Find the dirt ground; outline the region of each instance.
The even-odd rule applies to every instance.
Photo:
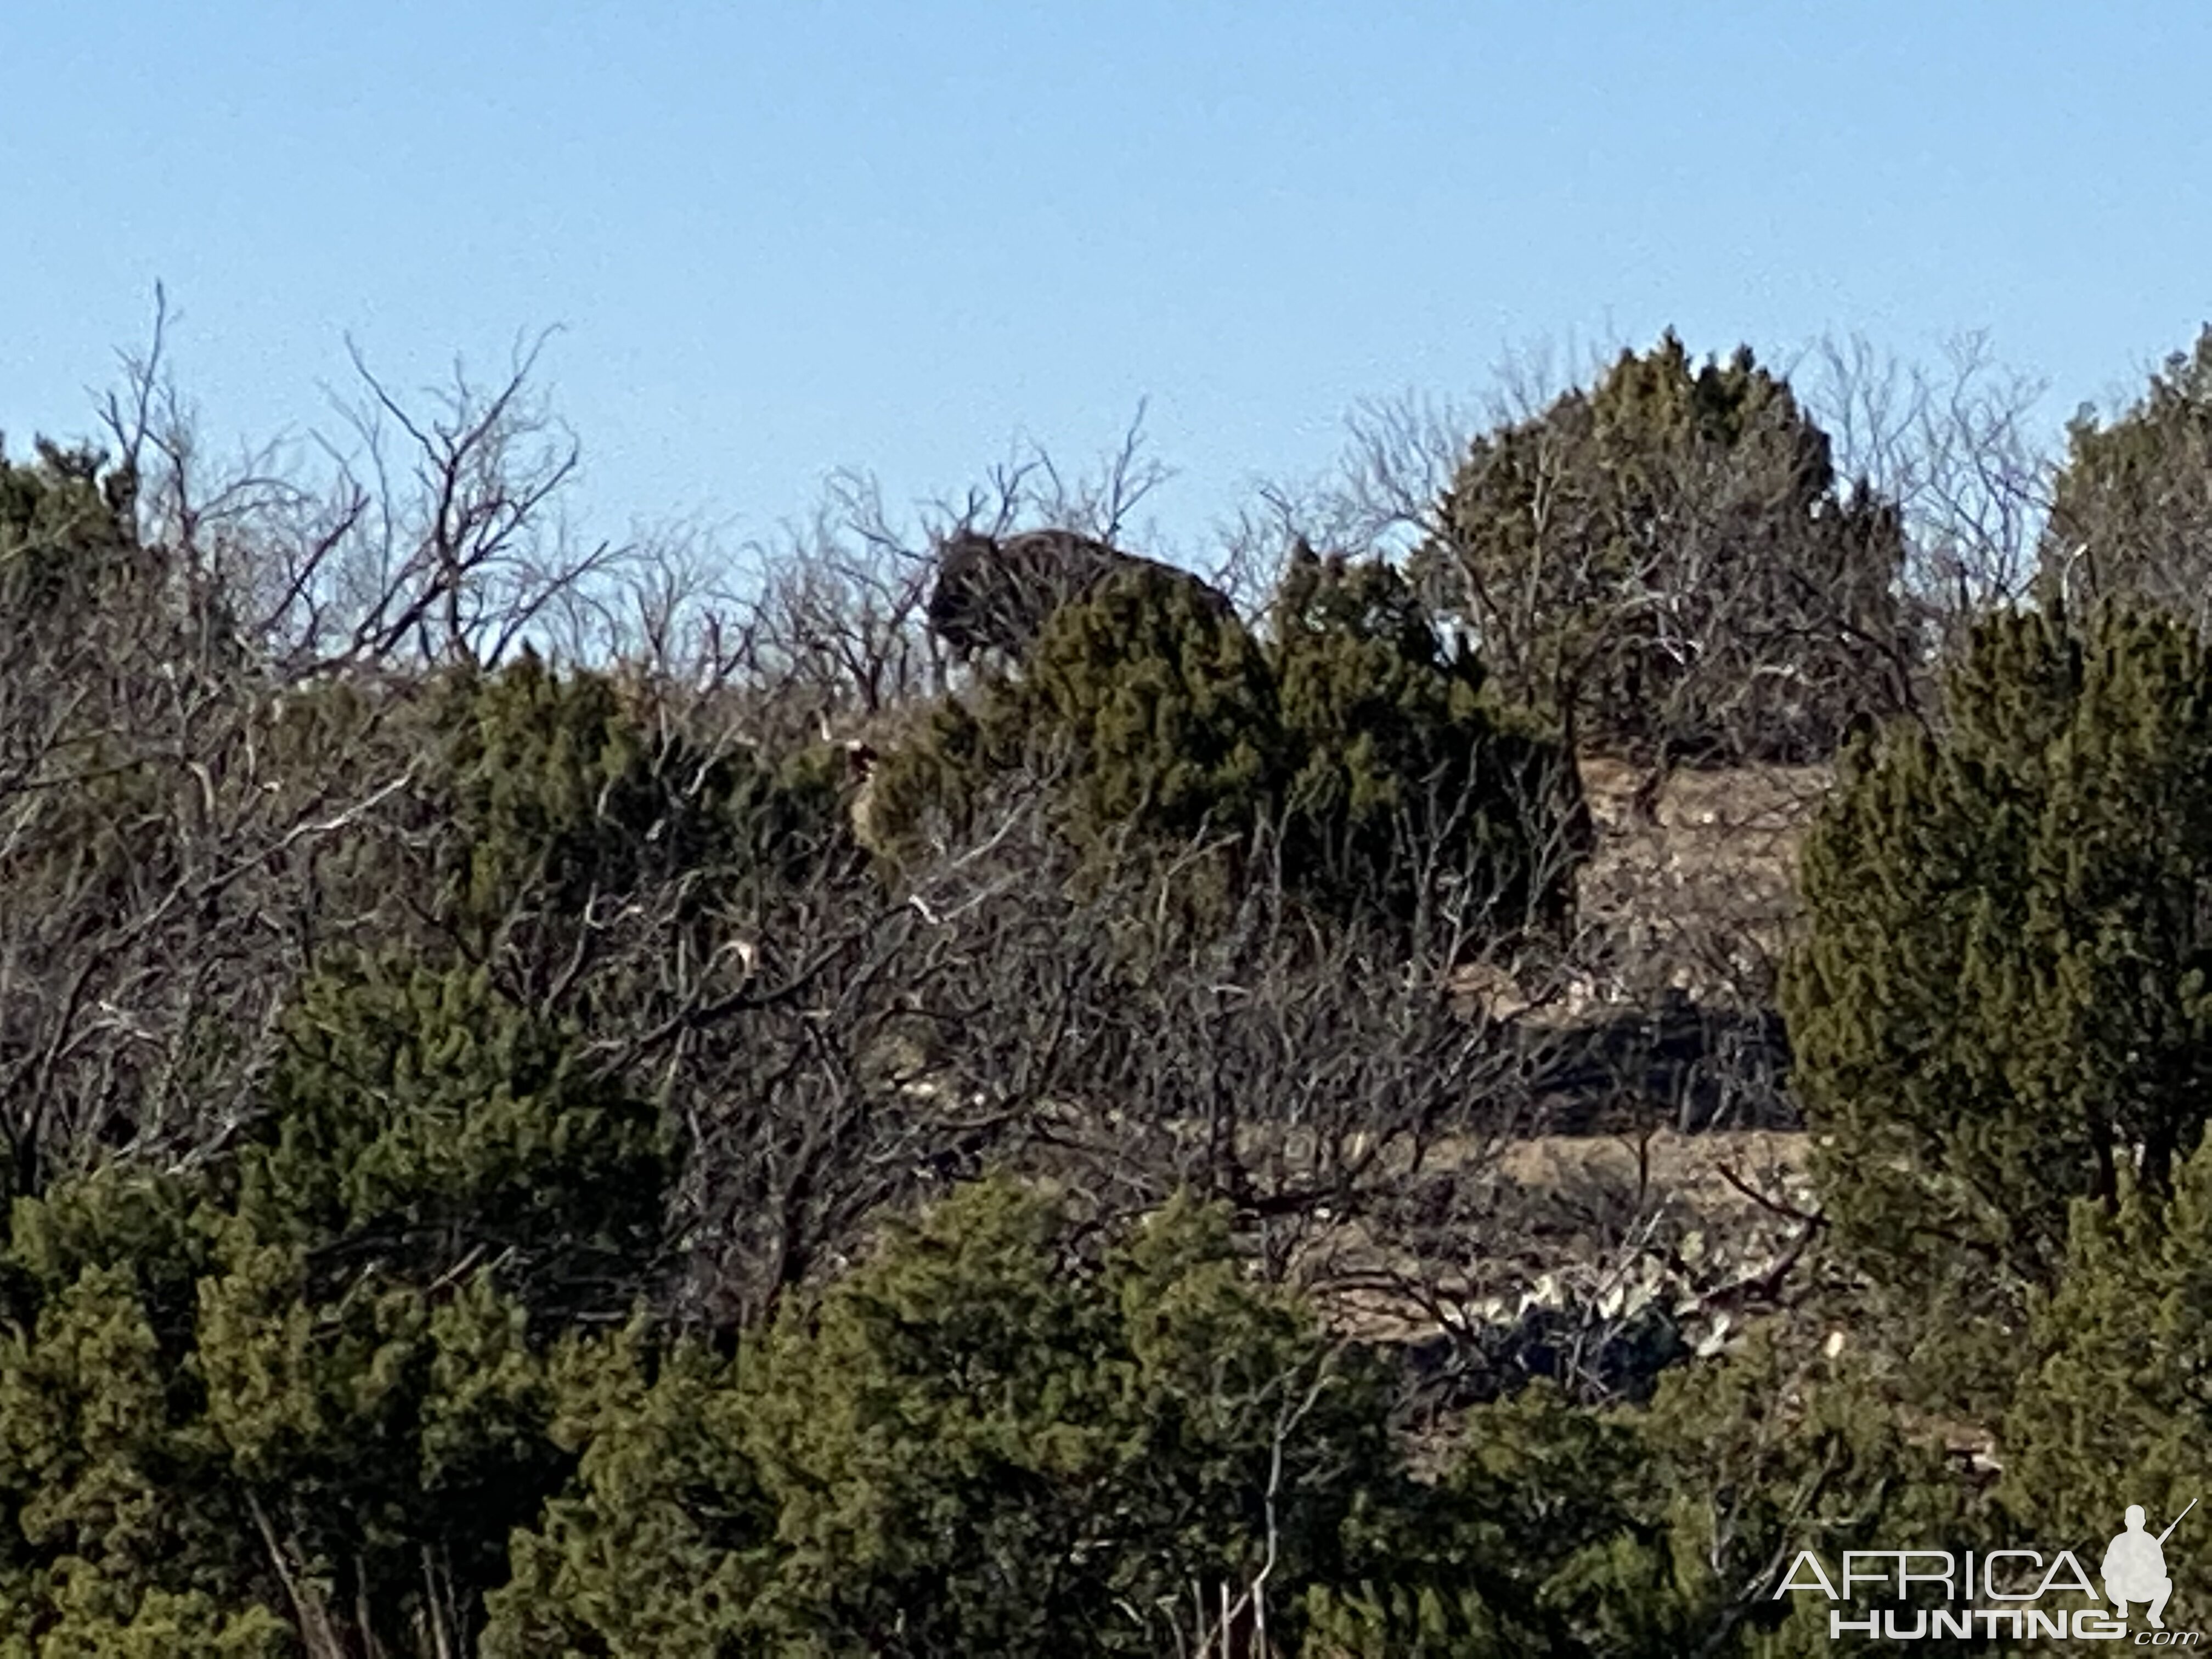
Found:
[[[1765,1130],[1715,1131],[1688,1134],[1661,1128],[1642,1141],[1623,1136],[1540,1136],[1510,1143],[1501,1156],[1503,1171],[1531,1188],[1557,1190],[1596,1179],[1618,1187],[1637,1182],[1640,1159],[1645,1179],[1655,1191],[1674,1194],[1706,1214],[1726,1215],[1758,1206],[1729,1179],[1729,1175],[1763,1192],[1802,1185],[1810,1139],[1802,1131]]]
[[[1636,977],[1705,999],[1745,980],[1770,975],[1796,911],[1796,876],[1799,847],[1833,782],[1828,768],[1747,768],[1711,772],[1674,771],[1640,807],[1650,774],[1620,760],[1590,757],[1579,763],[1584,790],[1600,842],[1579,882],[1578,907],[1586,927],[1605,939],[1609,956],[1636,967]]]

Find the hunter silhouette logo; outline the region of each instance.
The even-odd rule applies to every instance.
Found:
[[[2148,1603],[2147,1620],[2153,1630],[2164,1630],[2163,1613],[2172,1588],[2163,1558],[2163,1543],[2197,1501],[2193,1498],[2179,1516],[2154,1540],[2144,1532],[2145,1512],[2141,1505],[2130,1505],[2124,1513],[2125,1530],[2112,1539],[2103,1559],[2101,1574],[2108,1597],[2121,1620],[2127,1619],[2130,1602]]]
[[[1845,1550],[1834,1577],[1815,1551],[1801,1550],[1773,1591],[1777,1599],[1810,1592],[1826,1599],[1831,1640],[1855,1635],[1890,1641],[1960,1638],[2126,1641],[2141,1647],[2197,1647],[2202,1632],[2168,1630],[2164,1617],[2173,1588],[2163,1547],[2198,1502],[2193,1498],[2161,1533],[2149,1534],[2142,1505],[2131,1505],[2125,1510],[2124,1530],[2112,1536],[2099,1564],[2103,1591],[2073,1551],[2014,1548],[1960,1552],[1929,1549]],[[2146,1627],[2131,1627],[2130,1611],[2142,1607]]]

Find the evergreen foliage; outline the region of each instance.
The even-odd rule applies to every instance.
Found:
[[[1385,562],[1320,559],[1303,549],[1287,570],[1261,639],[1185,583],[1140,565],[1052,613],[1017,674],[987,678],[972,706],[952,703],[885,764],[874,801],[892,848],[915,851],[933,821],[957,836],[1009,776],[1042,781],[1069,840],[1088,853],[1127,859],[1146,846],[1177,853],[1210,835],[1239,854],[1258,847],[1288,890],[1323,913],[1406,926],[1449,908],[1462,933],[1484,939],[1560,918],[1586,835],[1572,769],[1558,747],[1510,721],[1484,693],[1483,670],[1464,649],[1448,653],[1410,586]]]
[[[276,1139],[244,1157],[240,1205],[264,1237],[312,1241],[348,1277],[375,1272],[431,1280],[489,1261],[533,1308],[570,1314],[626,1306],[655,1245],[671,1161],[656,1111],[580,1063],[580,1032],[555,1028],[500,998],[482,970],[405,969],[371,959],[350,973],[311,979],[287,1022],[288,1045],[269,1088]]]
[[[1197,602],[1187,586],[1147,568],[1115,575],[1085,602],[1056,611],[988,723],[1002,749],[1030,738],[1050,745],[1038,758],[1047,776],[1060,751],[1069,756],[1071,821],[1080,832],[1097,836],[1124,824],[1145,833],[1181,838],[1237,825],[1255,809],[1279,763],[1280,738],[1265,655],[1242,624]]]
[[[1586,744],[1695,762],[1814,759],[1832,752],[1855,718],[1893,708],[1911,657],[1893,589],[1903,568],[1904,543],[1898,513],[1865,491],[1839,487],[1826,438],[1803,412],[1787,384],[1756,364],[1749,350],[1698,367],[1671,331],[1648,354],[1625,353],[1594,389],[1569,391],[1540,413],[1476,439],[1438,507],[1438,530],[1416,562],[1424,589],[1473,627],[1483,658],[1507,696],[1540,709]]]
[[[70,449],[41,440],[30,463],[10,462],[0,453],[0,615],[15,628],[72,613],[79,616],[117,580],[143,573],[150,560],[140,545],[131,515],[137,480],[125,470],[106,470],[104,457],[91,449]]]
[[[926,603],[911,568],[799,572],[751,617],[649,621],[655,666],[496,660],[543,619],[528,517],[567,467],[508,476],[533,428],[508,390],[477,425],[408,424],[434,498],[418,520],[252,485],[194,518],[183,485],[51,443],[0,467],[0,1127],[9,1139],[0,1264],[0,1659],[423,1659],[963,1653],[1764,1659],[1831,1652],[1825,1600],[1773,1594],[1796,1551],[2097,1543],[2135,1501],[2166,1519],[2201,1488],[2212,1227],[2212,694],[2197,623],[2212,331],[2117,424],[2078,423],[2053,529],[2043,611],[1987,617],[1948,672],[1942,720],[1863,734],[1802,863],[1807,924],[1783,986],[1821,1210],[1741,1164],[1720,1172],[1759,1216],[1748,1258],[1676,1212],[1645,1142],[1629,1182],[1554,1141],[1567,1091],[1651,1093],[1678,1028],[1605,1003],[1618,939],[1568,924],[1593,830],[1578,795],[1577,738],[1673,762],[1820,758],[1919,665],[1900,614],[1897,511],[1836,477],[1826,436],[1750,354],[1699,367],[1674,338],[1471,448],[1413,566],[1297,552],[1249,626],[1203,582],[1076,535],[952,538]],[[1998,1490],[1941,1443],[2001,1430]],[[947,643],[971,659],[961,697],[924,699]],[[1573,1340],[1575,1395],[1527,1381]],[[1652,1363],[1625,1379],[1610,1359],[1656,1332]],[[1413,1308],[1423,1332],[1403,1352],[1377,1326]]]
[[[2043,550],[2044,585],[2081,609],[2098,599],[2124,600],[2167,609],[2202,626],[2212,584],[2212,327],[2206,328],[2191,352],[2172,354],[2135,404],[2107,425],[2086,409],[2068,426],[2068,459],[2057,476]]]
[[[1814,1656],[1831,1651],[1826,1601],[1775,1596],[1774,1588],[1798,1549],[1816,1549],[1827,1559],[1902,1536],[1976,1540],[1987,1532],[1983,1501],[1947,1469],[1942,1450],[1905,1431],[1895,1409],[1860,1365],[1825,1357],[1805,1361],[1765,1336],[1708,1368],[1670,1373],[1650,1410],[1579,1408],[1543,1385],[1469,1413],[1455,1458],[1434,1486],[1410,1490],[1357,1538],[1346,1579],[1310,1593],[1316,1642],[1329,1653],[1494,1659],[1521,1654],[1657,1656],[1686,1653]]]
[[[2075,1208],[2067,1268],[2057,1289],[2034,1307],[2032,1360],[2004,1422],[2005,1501],[2023,1528],[2078,1548],[2100,1548],[2130,1504],[2170,1521],[2207,1490],[2212,1462],[2205,1449],[2212,1419],[2201,1382],[2212,1352],[2212,1157],[2202,1145],[2183,1161],[2165,1197],[2128,1178],[2117,1211],[2083,1201]]]
[[[1509,719],[1486,694],[1486,672],[1462,641],[1447,653],[1429,612],[1404,577],[1387,562],[1319,559],[1301,547],[1285,574],[1274,602],[1268,650],[1287,753],[1282,799],[1285,867],[1295,887],[1343,915],[1378,915],[1411,923],[1455,905],[1481,934],[1562,919],[1573,869],[1589,847],[1574,770],[1562,750]]]
[[[681,729],[629,705],[611,678],[594,672],[556,672],[529,653],[493,674],[465,670],[443,686],[431,713],[436,765],[429,796],[440,855],[425,884],[436,896],[435,928],[425,942],[458,942],[467,959],[496,964],[517,988],[545,987],[579,951],[610,940],[611,919],[652,908],[658,925],[710,944],[714,921],[815,873],[848,833],[842,811],[842,785],[826,752],[773,762],[744,748],[708,749]]]
[[[515,1583],[496,1595],[489,1653],[801,1651],[923,1654],[1161,1651],[1195,1587],[1210,1600],[1222,1582],[1297,1586],[1332,1570],[1340,1527],[1358,1492],[1388,1464],[1376,1377],[1330,1346],[1293,1301],[1249,1285],[1216,1213],[1173,1205],[1097,1257],[1068,1257],[1068,1218],[1051,1200],[1002,1182],[961,1193],[892,1235],[880,1257],[830,1288],[816,1311],[786,1314],[757,1346],[720,1364],[682,1351],[647,1381],[633,1351],[599,1366],[586,1388],[610,1437],[584,1452],[578,1495],[555,1503],[540,1533],[517,1540]]]
[[[1990,619],[1950,680],[1943,732],[1900,726],[1853,756],[1844,787],[1807,845],[1802,880],[1812,929],[1784,980],[1784,1005],[1828,1215],[1866,1270],[1904,1294],[1961,1355],[1962,1371],[2002,1377],[2002,1352],[2021,1328],[2024,1291],[2057,1282],[2073,1200],[2115,1203],[2123,1168],[2160,1193],[2212,1109],[2212,944],[2204,899],[2212,874],[2212,684],[2203,647],[2172,621],[2106,610],[2077,629],[2062,612]]]
[[[482,973],[399,971],[373,961],[304,988],[266,1094],[266,1131],[230,1158],[187,1176],[100,1172],[17,1206],[11,1227],[15,1333],[0,1352],[0,1493],[21,1540],[1,1598],[41,1654],[100,1640],[100,1620],[145,1643],[172,1625],[254,1652],[273,1614],[289,1614],[313,1655],[343,1650],[317,1642],[466,1638],[484,1589],[507,1577],[506,1537],[562,1486],[569,1463],[550,1435],[552,1395],[533,1333],[628,1308],[650,1269],[669,1169],[656,1114],[576,1068],[574,1035],[550,1031],[491,994]]]

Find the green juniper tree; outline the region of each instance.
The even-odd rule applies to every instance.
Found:
[[[1840,1553],[1904,1538],[1977,1547],[1989,1535],[1986,1494],[1958,1478],[1925,1430],[1915,1433],[1864,1364],[1850,1355],[1796,1353],[1775,1330],[1762,1329],[1723,1358],[1669,1373],[1650,1407],[1579,1407],[1544,1385],[1468,1413],[1449,1463],[1433,1484],[1407,1486],[1353,1526],[1345,1578],[1310,1592],[1316,1634],[1329,1654],[1482,1659],[1533,1653],[1588,1659],[1669,1659],[1686,1652],[1771,1659],[1832,1652],[1826,1599],[1775,1594],[1799,1551],[1815,1550],[1834,1571]],[[1933,1652],[1978,1650],[1969,1644],[1936,1644]]]
[[[1382,561],[1322,560],[1304,550],[1291,563],[1259,637],[1189,584],[1139,565],[1054,611],[1016,671],[986,677],[974,699],[940,708],[917,740],[890,755],[873,787],[875,817],[894,855],[919,852],[933,823],[945,845],[976,830],[984,801],[1003,807],[1009,780],[1042,787],[1058,828],[1085,855],[1187,860],[1191,844],[1212,839],[1215,859],[1195,864],[1220,900],[1261,873],[1319,913],[1473,940],[1559,921],[1587,839],[1576,781],[1563,751],[1498,708],[1472,655],[1447,649],[1407,580]]]
[[[111,1167],[15,1206],[8,1259],[14,1332],[0,1349],[0,1507],[10,1518],[0,1602],[37,1653],[105,1650],[97,1633],[191,1617],[225,1642],[250,1644],[281,1620],[310,1659],[341,1659],[364,1650],[444,1653],[472,1638],[483,1590],[507,1577],[506,1537],[563,1483],[568,1462],[550,1434],[551,1399],[539,1350],[560,1328],[624,1315],[649,1281],[670,1167],[657,1113],[576,1064],[577,1038],[501,1000],[480,972],[412,970],[373,962],[313,980],[291,1011],[260,1127],[234,1154],[171,1174]]]
[[[1097,837],[1124,824],[1164,836],[1178,837],[1238,827],[1264,798],[1279,768],[1282,740],[1266,657],[1249,631],[1178,582],[1147,568],[1112,576],[1085,600],[1055,611],[1022,665],[1019,678],[1006,684],[986,716],[1002,749],[1027,739],[1045,745],[1032,756],[1040,770],[1066,763],[1071,821],[1079,833]]]
[[[1502,691],[1561,722],[1580,744],[1627,750],[1665,762],[1815,759],[1831,752],[1856,717],[1898,707],[1911,659],[1893,591],[1905,555],[1899,517],[1892,507],[1836,478],[1827,438],[1802,411],[1790,387],[1741,349],[1728,362],[1698,365],[1671,331],[1649,354],[1624,353],[1594,389],[1571,391],[1531,417],[1478,438],[1439,503],[1436,532],[1415,560],[1423,590],[1470,625]]]
[[[556,671],[528,653],[498,672],[455,671],[434,686],[425,714],[433,763],[422,799],[430,860],[416,877],[431,904],[413,933],[425,950],[458,951],[462,959],[486,964],[525,1001],[566,999],[579,1008],[638,990],[635,954],[647,945],[663,957],[681,939],[702,955],[714,949],[720,925],[830,869],[846,831],[841,775],[829,751],[768,757],[738,744],[704,742],[677,720],[635,707],[606,673]]]
[[[2212,1109],[2212,664],[2187,629],[2172,621],[2106,609],[2077,627],[2063,611],[1991,618],[1950,676],[1943,731],[1899,726],[1853,753],[1838,793],[1808,841],[1802,878],[1810,930],[1785,973],[1783,998],[1827,1214],[1855,1260],[1896,1295],[1904,1329],[1927,1337],[1925,1376],[1938,1392],[1986,1401],[2011,1369],[2004,1357],[2022,1328],[2026,1292],[2057,1282],[2073,1200],[2117,1203],[2123,1170],[2161,1193]]]
[[[583,1449],[580,1485],[515,1545],[514,1583],[493,1595],[490,1656],[740,1653],[1158,1653],[1189,1628],[1194,1590],[1217,1613],[1223,1583],[1244,1601],[1234,1620],[1249,1632],[1261,1595],[1281,1635],[1293,1635],[1298,1589],[1335,1570],[1340,1527],[1360,1492],[1389,1469],[1377,1378],[1352,1356],[1338,1352],[1291,1297],[1250,1284],[1216,1213],[1178,1203],[1097,1251],[1073,1254],[1070,1213],[1042,1194],[997,1181],[960,1192],[914,1223],[892,1225],[883,1253],[724,1363],[681,1349],[649,1373],[640,1341],[579,1365],[571,1432]]]
[[[2037,1301],[2031,1323],[2033,1357],[2002,1424],[2005,1502],[2023,1533],[2078,1552],[2087,1564],[2118,1530],[2127,1506],[2142,1504],[2154,1533],[2212,1488],[2212,1455],[2206,1451],[2212,1419],[2201,1381],[2212,1358],[2212,1155],[2200,1146],[2176,1170],[2171,1193],[2161,1196],[2130,1179],[2117,1212],[2086,1200],[2076,1206],[2066,1270],[2055,1291]],[[2179,1601],[2200,1612],[2212,1581],[2185,1570],[2174,1574]],[[2202,1552],[2176,1548],[2169,1560],[2202,1559]]]
[[[2107,424],[2086,408],[2069,425],[2067,461],[2057,477],[2043,547],[2043,580],[2082,608],[2097,599],[2130,599],[2172,611],[2203,628],[2212,598],[2212,327],[2206,328],[2191,352],[2172,354],[2136,404]]]
[[[1589,848],[1576,777],[1563,750],[1516,725],[1486,693],[1486,671],[1462,641],[1447,652],[1430,614],[1403,575],[1382,560],[1320,559],[1301,546],[1283,577],[1273,608],[1267,649],[1287,758],[1280,789],[1286,878],[1295,890],[1341,914],[1409,921],[1425,943],[1460,927],[1476,942],[1561,919],[1575,865]]]

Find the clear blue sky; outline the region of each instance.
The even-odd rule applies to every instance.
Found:
[[[558,322],[546,380],[587,448],[578,508],[595,526],[703,514],[756,532],[805,512],[834,466],[872,468],[896,499],[961,490],[1024,434],[1082,459],[1108,447],[1143,396],[1156,451],[1181,473],[1154,507],[1176,544],[1196,547],[1258,476],[1310,473],[1336,453],[1347,408],[1368,394],[1478,392],[1504,356],[1534,344],[1645,343],[1670,322],[1700,352],[1747,341],[1774,357],[1830,329],[1922,356],[1953,330],[1984,327],[2004,358],[2049,377],[2052,414],[2122,389],[2212,315],[2212,125],[2201,100],[2212,9],[2197,3],[1312,4],[564,3],[1,5],[0,432],[84,432],[118,349],[143,337],[158,279],[179,313],[175,366],[219,434],[323,421],[349,333],[401,386],[434,380],[456,351],[495,368],[519,330]]]

